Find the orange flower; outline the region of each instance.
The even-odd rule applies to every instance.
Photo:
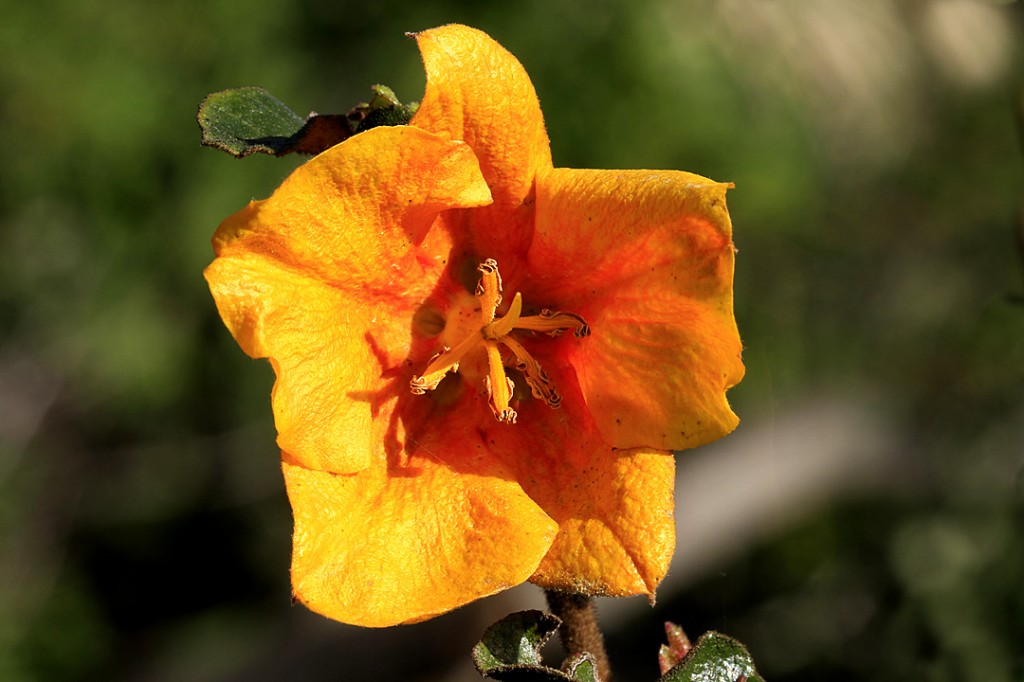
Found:
[[[313,610],[344,622],[376,627],[422,620],[525,581],[593,595],[653,595],[674,550],[672,450],[701,445],[730,432],[738,423],[724,395],[744,374],[732,306],[733,249],[725,185],[679,171],[555,170],[534,88],[517,60],[485,34],[463,26],[447,26],[415,35],[426,66],[428,88],[410,126],[376,128],[352,137],[299,167],[266,201],[256,201],[223,222],[212,241],[218,258],[205,271],[221,315],[242,348],[253,357],[269,357],[277,376],[272,398],[286,485],[295,516],[292,574],[294,595]]]

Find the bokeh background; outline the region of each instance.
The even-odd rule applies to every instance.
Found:
[[[746,348],[747,378],[730,396],[744,423],[729,439],[679,456],[679,549],[654,609],[642,599],[600,602],[619,680],[654,680],[662,620],[673,619],[694,635],[716,628],[746,642],[768,680],[1024,681],[1024,300],[1021,4],[980,0],[554,0],[497,1],[131,0],[7,1],[0,15],[0,680],[38,680],[478,680],[466,654],[486,625],[513,609],[542,606],[540,591],[528,585],[418,626],[366,631],[330,622],[289,603],[290,516],[281,480],[269,406],[272,369],[241,354],[221,324],[200,273],[212,257],[208,239],[221,218],[271,191],[298,161],[260,157],[240,161],[200,146],[194,111],[205,93],[229,87],[261,84],[298,111],[345,112],[382,81],[406,100],[420,97],[424,80],[417,49],[403,33],[457,20],[486,30],[518,56],[535,79],[558,166],[678,168],[737,183],[730,197],[737,242],[736,311]]]

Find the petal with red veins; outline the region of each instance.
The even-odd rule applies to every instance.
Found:
[[[724,194],[729,185],[679,171],[611,171],[555,169],[538,180],[536,233],[528,255],[536,301],[554,300],[563,309],[581,314],[593,330],[586,342],[569,347],[566,358],[576,370],[585,402],[603,436],[616,448],[645,446],[673,450],[698,446],[727,434],[739,423],[724,394],[743,377],[741,346],[732,308],[734,250]]]
[[[520,416],[515,426],[498,425],[493,419],[479,423],[493,452],[513,470],[524,491],[559,525],[558,537],[530,580],[544,587],[593,595],[622,596],[641,594],[651,596],[668,569],[675,543],[674,504],[674,460],[671,452],[649,449],[615,450],[603,438],[588,415],[570,369],[557,367],[551,358],[541,360],[563,396],[562,408],[553,411],[542,400],[528,398],[516,406]]]

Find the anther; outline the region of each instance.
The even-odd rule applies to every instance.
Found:
[[[575,313],[543,309],[539,315],[522,318],[516,323],[514,328],[543,332],[553,337],[559,337],[566,329],[572,329],[575,337],[581,339],[590,335],[591,331],[589,326],[581,316]]]
[[[516,369],[522,372],[533,396],[544,401],[550,408],[557,409],[561,403],[561,397],[556,390],[547,374],[540,365],[521,344],[510,336],[506,336],[499,341],[512,351],[517,360]]]
[[[495,259],[487,259],[477,267],[482,276],[477,285],[475,294],[481,303],[481,314],[484,325],[489,323],[493,320],[497,307],[501,304],[503,288]]]

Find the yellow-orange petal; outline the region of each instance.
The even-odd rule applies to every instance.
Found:
[[[559,508],[575,510],[560,521],[558,537],[530,580],[540,586],[591,595],[614,596],[646,595],[653,600],[656,588],[667,572],[675,545],[674,505],[673,500],[675,462],[670,452],[646,449],[616,451],[605,459],[593,461],[589,467],[579,472],[582,481],[563,480],[562,489],[557,497]],[[602,491],[595,495],[593,489]]]
[[[205,273],[225,324],[250,357],[269,357],[277,374],[273,400],[280,445],[306,466],[340,473],[363,470],[377,456],[369,430],[373,407],[371,399],[386,385],[384,373],[409,356],[413,314],[436,284],[450,246],[450,237],[444,230],[428,230],[435,216],[441,209],[486,203],[489,195],[470,148],[412,127],[377,128],[352,138],[299,167],[267,201],[256,202],[223,222],[213,240],[218,256]]]
[[[461,216],[478,254],[499,257],[511,252],[521,254],[528,244],[532,227],[532,211],[529,203],[536,174],[552,168],[549,142],[535,91],[526,71],[513,55],[483,32],[461,25],[447,25],[415,34],[426,69],[427,85],[422,102],[412,121],[413,125],[468,143],[475,152],[494,199],[494,205]],[[513,263],[502,262],[502,267],[511,270]]]
[[[447,209],[481,206],[490,202],[490,194],[472,150],[462,142],[448,140],[411,126],[378,127],[350,138],[301,165],[265,201],[255,201],[221,223],[212,240],[217,255],[232,244],[287,264],[335,286],[388,297],[417,295],[416,283],[434,283],[443,269],[451,242],[441,230],[430,230],[438,213]]]
[[[420,621],[526,581],[534,571],[554,539],[558,527],[523,491],[497,462],[470,448],[453,467],[431,457],[414,456],[409,465],[396,471],[376,466],[354,475],[337,475],[306,469],[284,456],[283,469],[295,520],[292,578],[294,595],[314,611],[345,623],[375,627]]]
[[[372,438],[373,403],[370,397],[382,389],[385,369],[398,365],[407,356],[410,343],[409,331],[413,310],[400,311],[388,302],[360,301],[352,292],[334,287],[303,272],[236,244],[226,247],[205,273],[222,318],[244,351],[254,358],[269,357],[277,376],[272,400],[279,447],[286,448],[307,467],[345,473],[360,471],[382,456]]]
[[[675,545],[674,502],[674,460],[670,452],[647,449],[616,451],[601,437],[581,400],[580,392],[571,379],[572,370],[549,363],[552,380],[565,394],[560,410],[552,410],[543,400],[529,399],[518,403],[519,416],[515,427],[481,421],[476,425],[493,452],[511,469],[527,494],[560,526],[557,538],[530,580],[545,587],[594,595],[623,596],[642,594],[651,597],[667,571]]]
[[[579,313],[589,323],[593,334],[583,343],[566,345],[567,361],[575,368],[586,404],[603,436],[617,448],[645,446],[673,450],[701,445],[729,433],[739,422],[726,400],[726,390],[742,379],[741,345],[733,313],[732,288],[734,253],[725,196],[728,185],[679,171],[604,171],[556,169],[538,179],[536,232],[528,258],[536,292],[523,291],[526,298],[543,304],[547,296],[563,308]]]

